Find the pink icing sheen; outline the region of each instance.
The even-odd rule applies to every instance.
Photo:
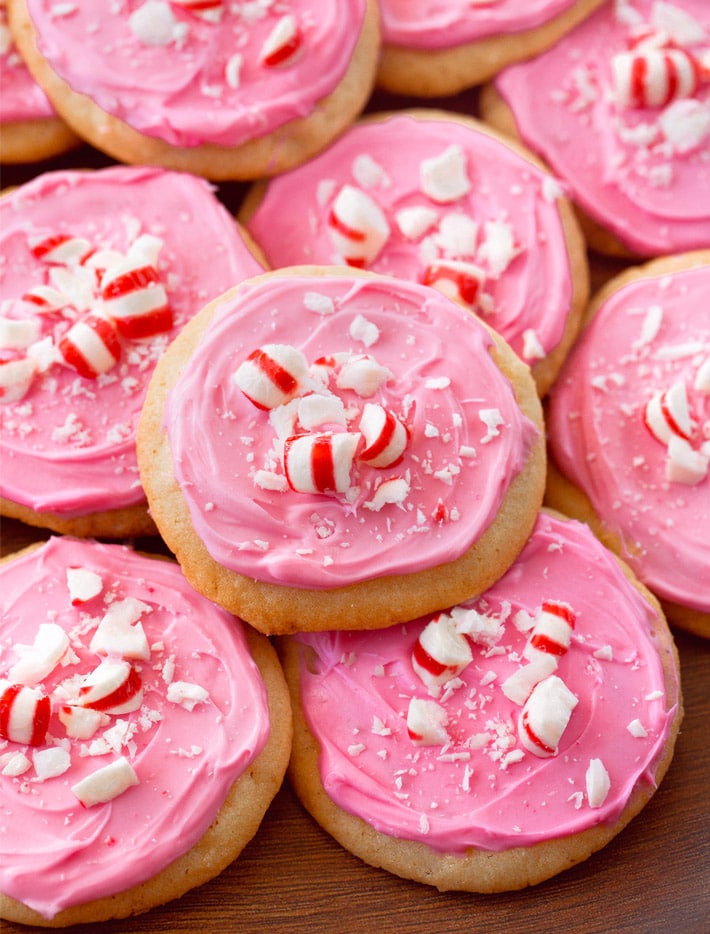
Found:
[[[462,260],[479,266],[487,278],[474,308],[530,363],[556,346],[563,334],[572,291],[566,240],[554,198],[562,193],[555,181],[491,136],[455,121],[394,115],[384,120],[355,126],[310,163],[270,181],[260,205],[246,225],[274,267],[309,262],[342,262],[328,233],[328,220],[334,202],[343,185],[351,185],[365,192],[382,209],[389,225],[389,237],[368,269],[420,282],[429,263],[442,259]],[[422,161],[438,157],[454,144],[463,148],[470,190],[448,204],[437,203],[422,190],[419,173]],[[514,245],[497,270],[484,256],[487,223],[503,224]],[[434,220],[417,236],[406,236],[396,222],[400,211],[416,208],[434,211]],[[478,224],[474,246],[442,240],[447,223],[464,217]],[[536,338],[533,351],[523,336],[532,329]]]
[[[314,2],[310,0],[268,0],[262,3],[222,4],[218,23],[192,13],[176,3],[135,0],[98,9],[92,0],[78,0],[67,15],[53,16],[54,0],[30,0],[27,6],[39,36],[39,46],[56,72],[76,91],[87,95],[103,110],[129,123],[135,130],[174,145],[191,146],[209,143],[233,147],[271,132],[292,119],[310,115],[319,101],[332,92],[346,71],[363,22],[366,0]],[[302,38],[300,49],[292,59],[272,68],[260,62],[261,48],[278,22],[285,15],[295,15]]]
[[[299,587],[334,587],[385,574],[406,572],[447,562],[461,555],[492,522],[511,481],[521,468],[538,432],[518,407],[511,386],[489,357],[490,337],[474,317],[432,289],[387,278],[319,277],[293,274],[243,286],[220,304],[208,331],[169,396],[164,416],[177,478],[197,532],[215,561],[252,578]],[[275,435],[266,412],[256,409],[231,378],[247,355],[267,342],[300,347],[309,363],[336,353],[369,354],[392,375],[367,401],[350,389],[335,392],[357,417],[365,401],[382,404],[405,423],[411,435],[402,462],[385,469],[360,464],[354,471],[347,494],[272,492],[256,483],[255,472],[267,468],[282,474],[274,455]],[[408,479],[409,491],[403,502],[371,509],[379,482],[394,477]],[[499,411],[501,423],[492,436],[480,414],[489,408]],[[359,325],[377,328],[374,342],[364,344]]]
[[[552,456],[566,476],[587,495],[603,523],[630,543],[625,557],[648,587],[662,597],[707,613],[710,609],[710,479],[707,475],[694,485],[666,480],[667,446],[654,438],[643,422],[643,408],[656,390],[666,390],[676,383],[686,383],[690,414],[694,423],[692,447],[699,450],[710,435],[710,393],[693,389],[699,364],[710,355],[710,319],[707,308],[710,267],[637,280],[610,295],[571,354],[551,395],[548,426]],[[660,326],[648,333],[645,322],[660,311]]]
[[[54,109],[44,93],[34,80],[21,58],[13,42],[8,27],[4,1],[0,6],[0,72],[2,76],[2,93],[0,97],[0,124],[9,124],[23,121],[48,118],[55,115]]]
[[[377,632],[302,634],[295,637],[313,649],[317,659],[300,669],[301,698],[308,725],[320,744],[320,776],[326,791],[339,807],[368,821],[376,830],[395,837],[423,842],[438,851],[461,854],[469,847],[498,851],[577,833],[602,822],[614,822],[637,783],[651,785],[676,707],[667,710],[663,674],[651,625],[655,614],[584,525],[540,515],[535,531],[513,568],[482,597],[463,608],[475,608],[502,628],[493,645],[472,644],[473,658],[449,692],[445,687],[438,700],[449,716],[447,745],[414,746],[407,733],[407,712],[410,698],[430,698],[409,660],[418,636],[429,618]],[[518,668],[528,635],[515,624],[549,599],[566,601],[578,617],[569,650],[560,658],[556,673],[578,699],[555,756],[540,758],[524,749],[516,736],[520,708],[502,693],[501,684]],[[584,779],[590,760],[600,758],[610,777],[610,790],[601,807],[589,807]],[[639,719],[647,736],[631,736],[626,725]]]
[[[606,3],[559,43],[529,62],[509,67],[494,80],[513,113],[521,136],[569,186],[572,196],[591,217],[615,234],[627,247],[643,256],[679,252],[707,245],[710,240],[710,160],[710,83],[705,76],[692,96],[657,107],[634,107],[617,104],[613,97],[611,57],[627,50],[644,31],[671,34],[672,42],[693,53],[702,64],[710,54],[710,7],[705,0],[679,0],[670,4],[651,0],[630,0],[620,4]]]
[[[17,402],[0,404],[0,435],[3,450],[0,489],[2,496],[36,510],[57,512],[68,516],[133,505],[145,501],[138,474],[135,450],[135,429],[152,370],[167,343],[204,303],[235,283],[261,270],[227,211],[219,203],[207,183],[187,175],[148,168],[115,167],[90,173],[69,171],[44,174],[0,200],[0,279],[4,301],[1,316],[39,321],[41,338],[53,336],[57,343],[79,313],[45,314],[21,298],[30,288],[47,283],[52,266],[33,256],[29,244],[34,237],[63,233],[86,238],[95,248],[126,251],[139,234],[151,233],[163,242],[157,265],[173,314],[173,329],[150,339],[124,342],[118,365],[95,380],[85,378],[69,367],[56,364],[35,378],[27,394]],[[89,305],[97,310],[101,304],[93,292]],[[15,353],[0,350],[0,361]]]
[[[54,538],[37,551],[4,564],[0,572],[3,613],[1,676],[17,661],[13,645],[33,642],[40,623],[55,622],[67,632],[79,661],[55,669],[41,684],[47,695],[68,679],[91,671],[101,659],[87,648],[95,628],[111,601],[134,598],[147,605],[140,619],[151,649],[149,661],[137,663],[144,686],[143,705],[133,713],[116,715],[89,740],[68,739],[56,713],[61,702],[55,694],[47,743],[34,749],[41,752],[53,744],[68,749],[72,760],[68,772],[39,781],[33,768],[16,777],[1,774],[2,796],[0,828],[0,890],[49,918],[65,908],[121,891],[147,880],[195,844],[213,820],[228,791],[265,744],[270,729],[264,684],[249,652],[240,622],[193,592],[175,564],[141,556],[124,547]],[[128,758],[140,782],[108,803],[82,808],[70,787],[119,756]],[[71,605],[66,578],[67,566],[96,572],[103,582],[103,592],[81,607]],[[207,688],[209,698],[190,709],[166,698],[167,683],[174,678]],[[109,729],[128,724],[123,745],[100,756],[86,751]],[[0,755],[21,751],[32,761],[33,749],[0,739]]]
[[[381,0],[384,40],[389,44],[410,48],[443,49],[495,35],[513,33],[538,27],[572,7],[577,0],[472,0]]]

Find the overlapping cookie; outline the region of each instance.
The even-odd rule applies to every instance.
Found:
[[[280,2],[232,4],[221,0],[135,0],[98,9],[92,0],[82,0],[60,9],[52,0],[8,0],[11,29],[33,74],[68,124],[85,140],[116,159],[133,164],[155,164],[216,179],[251,179],[284,171],[328,145],[362,110],[372,90],[380,47],[378,10],[374,0],[284,0]]]
[[[28,523],[71,534],[115,537],[154,533],[138,474],[135,451],[135,429],[152,369],[169,341],[207,300],[262,268],[238,227],[204,180],[154,168],[113,167],[93,172],[63,171],[44,174],[0,199],[0,248],[3,258],[3,305],[0,314],[0,436],[3,451],[0,478],[0,512]]]
[[[540,405],[530,373],[503,341],[470,313],[432,288],[345,267],[289,267],[249,280],[209,304],[167,349],[153,376],[138,430],[139,468],[153,519],[195,588],[268,634],[313,629],[382,627],[445,606],[483,590],[513,562],[533,525],[544,485],[545,459]]]
[[[375,632],[302,633],[279,640],[294,707],[295,729],[290,778],[305,808],[344,847],[368,863],[441,890],[501,892],[539,883],[583,860],[609,842],[648,802],[669,766],[682,716],[678,666],[674,643],[656,600],[582,523],[542,512],[529,540],[514,566],[482,596],[441,613]]]
[[[235,858],[255,833],[283,779],[290,751],[292,726],[288,694],[278,659],[266,639],[192,591],[174,562],[141,555],[124,547],[62,537],[7,558],[0,567],[0,599],[3,621],[0,667],[0,784],[3,805],[0,826],[0,917],[27,924],[53,927],[125,917],[163,903],[213,878]]]
[[[671,622],[703,636],[710,636],[710,323],[706,301],[710,287],[710,250],[659,259],[629,270],[609,282],[592,301],[583,335],[569,358],[550,398],[548,425],[550,460],[546,498],[550,504],[588,522],[605,542],[632,566],[638,576],[661,600]]]

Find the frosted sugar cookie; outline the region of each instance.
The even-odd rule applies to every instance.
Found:
[[[60,8],[51,0],[8,0],[11,27],[30,69],[59,112],[79,135],[97,148],[126,163],[161,165],[217,179],[251,179],[284,171],[322,149],[360,114],[372,90],[380,47],[378,10],[374,0],[286,0],[244,3],[137,0],[98,9],[92,0],[83,0]]]
[[[0,237],[2,300],[0,311],[0,513],[29,523],[72,534],[117,537],[155,532],[139,479],[135,451],[135,429],[152,369],[167,344],[197,309],[221,291],[262,268],[232,218],[202,179],[152,168],[113,167],[94,172],[67,171],[44,174],[0,199]]]
[[[489,79],[505,66],[529,57],[547,48],[601,4],[602,0],[467,0],[381,0],[383,48],[377,78],[378,86],[392,92],[427,98],[451,95]]]
[[[530,373],[503,341],[474,317],[434,289],[344,267],[289,267],[249,280],[209,304],[168,348],[152,379],[138,429],[139,466],[153,519],[196,589],[269,634],[307,629],[380,627],[453,603],[450,595],[478,593],[507,568],[522,547],[538,511],[545,466],[540,405]]]
[[[671,622],[702,635],[710,636],[710,316],[706,302],[710,285],[710,250],[662,259],[631,269],[608,283],[594,298],[584,332],[565,365],[550,400],[548,430],[551,459],[547,493],[549,503],[587,521],[610,547],[622,556],[661,601]]]
[[[294,707],[295,733],[289,776],[306,809],[345,848],[372,865],[443,890],[499,892],[536,884],[583,860],[609,842],[647,804],[670,764],[682,715],[677,656],[670,633],[656,601],[583,524],[541,513],[530,539],[512,569],[479,598],[441,613],[372,633],[303,633],[279,640]]]
[[[705,0],[627,0],[606,4],[552,48],[531,61],[509,67],[483,92],[481,104],[484,117],[497,127],[516,133],[563,179],[580,210],[590,246],[605,254],[650,257],[702,248],[710,245],[710,163],[707,157],[710,137],[710,7]]]
[[[79,140],[75,135],[57,115],[44,93],[31,76],[15,45],[8,27],[5,0],[0,1],[0,73],[2,77],[2,94],[0,98],[0,163],[36,162],[59,154],[78,144]]]
[[[584,239],[559,185],[530,155],[474,120],[435,110],[416,110],[372,117],[352,127],[322,154],[287,174],[252,186],[239,217],[261,247],[272,267],[306,263],[344,263],[436,286],[484,318],[531,368],[541,396],[549,388],[575,335],[588,297],[588,271]]]
[[[283,779],[291,746],[291,718],[288,694],[277,657],[266,639],[192,591],[174,562],[147,557],[120,546],[62,537],[9,557],[0,566],[0,599],[3,621],[0,666],[0,787],[3,791],[0,830],[0,917],[27,924],[56,927],[128,916],[161,904],[213,878],[235,858],[254,834]]]

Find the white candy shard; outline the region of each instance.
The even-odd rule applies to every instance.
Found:
[[[129,788],[138,784],[139,780],[133,768],[125,757],[120,758],[89,775],[73,786],[71,790],[84,807],[90,807],[100,804],[109,802],[123,793]]]
[[[420,166],[420,185],[422,192],[437,203],[450,203],[460,198],[471,190],[471,183],[468,177],[465,153],[460,145],[453,144],[436,157],[423,160]]]
[[[710,458],[701,450],[695,451],[684,438],[672,436],[668,442],[667,457],[665,468],[665,477],[670,482],[688,485],[696,485],[701,482],[707,477]]]
[[[168,685],[167,694],[168,701],[172,703],[179,704],[190,711],[198,704],[205,703],[209,698],[209,692],[203,687],[193,683],[182,681],[173,681]]]
[[[179,36],[178,23],[173,14],[168,3],[157,0],[148,0],[132,12],[129,18],[129,27],[134,36],[145,45],[156,47],[166,46]]]
[[[26,395],[30,388],[38,369],[36,363],[30,358],[24,357],[22,358],[0,362],[0,404],[10,404],[21,400]]]
[[[697,370],[693,385],[697,391],[710,396],[710,355],[703,362]]]
[[[365,446],[359,455],[359,459],[374,467],[381,468],[392,466],[400,461],[406,449],[408,441],[408,433],[406,427],[391,411],[376,403],[365,403],[358,427],[364,438]]]
[[[284,444],[283,466],[289,485],[294,491],[307,493],[346,492],[350,486],[352,469],[356,451],[361,439],[360,434],[351,432],[326,433],[298,435],[287,438]]]
[[[519,719],[518,730],[521,742],[527,750],[540,757],[549,757],[557,754],[559,742],[569,722],[572,712],[578,703],[578,699],[558,676],[553,674],[536,684],[525,703]]]
[[[0,774],[10,777],[17,777],[23,774],[30,769],[32,764],[29,758],[20,752],[9,752],[0,756]]]
[[[606,769],[600,759],[596,758],[590,760],[585,776],[587,796],[589,806],[593,808],[598,808],[602,806],[606,798],[610,788],[610,778]]]
[[[0,349],[11,350],[25,350],[40,337],[41,326],[39,320],[27,319],[16,319],[0,316]]]
[[[448,742],[449,736],[446,729],[448,721],[448,716],[445,709],[435,701],[418,698],[412,698],[409,704],[407,716],[407,723],[408,735],[414,744],[423,746],[438,745],[443,745]]]
[[[56,777],[65,773],[71,767],[71,757],[69,752],[64,748],[57,746],[53,746],[42,749],[34,750],[32,759],[35,771],[38,780],[43,781]]]
[[[414,206],[399,210],[395,215],[395,221],[401,233],[406,239],[414,241],[421,237],[437,223],[439,213],[434,209],[421,206]]]
[[[501,619],[495,616],[483,614],[472,608],[457,606],[451,609],[451,616],[454,622],[457,632],[465,635],[472,641],[477,644],[489,647],[497,643],[503,636],[505,628]]]
[[[662,443],[667,444],[673,436],[680,437],[690,441],[693,430],[693,426],[689,410],[686,386],[684,382],[674,383],[668,390],[655,392],[645,405],[643,415],[645,425],[654,437]]]
[[[394,505],[401,506],[406,500],[410,491],[410,482],[408,477],[396,476],[382,481],[377,487],[371,499],[363,503],[364,507],[374,512],[379,512],[385,505]]]
[[[138,659],[146,661],[150,658],[150,650],[147,638],[140,620],[141,616],[150,611],[151,607],[139,600],[130,597],[111,604],[99,624],[90,643],[90,650],[100,655],[120,656],[126,659]]]
[[[300,350],[290,345],[282,344],[267,344],[255,350],[243,361],[233,376],[235,383],[248,399],[259,408],[268,410],[284,404],[303,392],[309,385],[309,369],[306,357]]]
[[[391,371],[377,363],[376,359],[369,354],[350,356],[343,364],[336,378],[336,384],[339,389],[351,389],[362,398],[369,398],[392,377]]]
[[[636,718],[627,725],[628,732],[633,736],[637,738],[643,738],[647,736],[647,732],[640,720]]]
[[[66,572],[66,577],[69,594],[72,605],[76,606],[87,602],[100,594],[103,588],[103,581],[99,574],[86,568],[78,568],[67,567]]]
[[[466,637],[457,630],[453,619],[448,613],[441,613],[428,622],[421,632],[412,650],[411,661],[413,669],[425,685],[431,696],[438,697],[444,684],[460,674],[471,662],[473,658],[471,647]]]
[[[337,252],[347,264],[356,267],[368,266],[379,254],[390,234],[389,224],[381,208],[369,195],[360,189],[346,184],[339,192],[334,202],[328,218],[328,233]]]
[[[664,136],[676,152],[682,154],[688,153],[699,148],[705,141],[710,134],[710,104],[692,98],[675,101],[665,108],[659,117],[658,123]]]
[[[554,672],[558,665],[556,656],[540,653],[528,663],[515,671],[502,683],[501,688],[504,694],[515,704],[522,706],[530,695],[535,685],[542,681]]]
[[[321,428],[327,425],[337,425],[345,427],[347,423],[345,408],[341,399],[333,393],[311,393],[300,398],[297,402],[297,410],[298,420],[303,429],[307,431],[317,428]]]
[[[20,659],[9,670],[8,677],[11,682],[31,686],[36,685],[52,672],[59,663],[69,647],[69,639],[65,631],[59,625],[52,623],[42,623],[39,627],[32,646],[16,646]]]
[[[362,315],[358,314],[353,320],[349,328],[349,334],[353,339],[362,343],[367,347],[370,347],[378,341],[380,336],[380,330],[375,324],[367,319]]]
[[[62,705],[58,712],[58,718],[65,728],[66,734],[70,738],[82,740],[90,739],[100,727],[107,725],[111,721],[107,715],[99,711],[88,708],[69,705]]]

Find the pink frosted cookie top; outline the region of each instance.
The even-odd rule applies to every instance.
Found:
[[[555,181],[501,142],[470,125],[432,115],[428,118],[394,115],[382,120],[362,123],[350,129],[326,151],[303,166],[270,181],[263,198],[247,225],[273,267],[309,262],[349,263],[414,281],[435,284],[483,316],[530,366],[554,348],[562,337],[572,297],[572,282],[565,236],[555,199],[562,193]]]
[[[333,91],[347,70],[365,16],[365,0],[268,0],[244,3],[137,0],[97,7],[93,0],[83,0],[65,5],[67,11],[57,16],[55,0],[29,0],[28,8],[38,35],[39,47],[54,69],[75,91],[85,94],[105,111],[129,123],[135,130],[177,146],[193,146],[209,143],[232,147],[269,133],[292,119],[309,116],[318,102]]]
[[[657,643],[651,628],[656,614],[628,582],[614,560],[583,525],[541,515],[531,538],[513,568],[482,597],[442,614],[376,632],[301,634],[294,637],[312,649],[317,657],[300,671],[301,700],[308,725],[320,744],[320,775],[326,792],[339,807],[362,818],[383,834],[424,843],[441,852],[461,854],[470,847],[499,851],[571,834],[617,819],[637,782],[651,784],[675,713],[675,697],[667,699]]]
[[[710,324],[707,301],[710,284],[710,264],[692,270],[634,280],[611,295],[601,307],[565,365],[551,397],[548,428],[552,456],[565,475],[588,496],[600,519],[628,543],[626,558],[649,588],[665,599],[706,612],[710,611]]]
[[[0,491],[4,497],[33,509],[75,516],[143,502],[135,454],[135,429],[152,369],[168,342],[204,303],[235,283],[260,270],[231,217],[219,203],[208,184],[191,176],[154,169],[117,167],[93,172],[55,172],[40,177],[0,199],[0,280],[3,301],[0,310],[0,438],[2,445]],[[83,350],[84,364],[75,348]]]
[[[128,889],[155,875],[199,840],[214,818],[230,788],[264,746],[270,729],[264,684],[249,651],[240,622],[191,590],[174,563],[139,556],[125,547],[55,537],[38,550],[1,565],[0,572],[3,625],[0,649],[0,812],[0,890],[50,919],[59,910]],[[21,734],[24,727],[35,732],[30,741]]]
[[[496,86],[512,109],[520,135],[569,186],[573,196],[584,211],[639,255],[657,255],[703,247],[710,241],[710,198],[701,196],[710,190],[710,71],[710,5],[704,0],[626,0],[604,5],[556,45],[533,60],[507,69],[495,79]]]
[[[55,115],[54,109],[41,89],[35,82],[19,54],[16,48],[8,27],[5,1],[0,0],[0,73],[2,77],[2,93],[0,97],[0,124],[6,124],[37,119],[45,119]]]
[[[215,561],[253,579],[306,588],[332,587],[433,566],[458,558],[491,524],[510,483],[523,466],[538,431],[519,410],[511,385],[490,358],[491,337],[473,316],[432,289],[384,277],[316,276],[295,273],[246,284],[222,301],[206,333],[170,393],[164,418],[173,457],[174,474],[189,507],[194,528]]]
[[[383,38],[385,43],[415,49],[443,49],[495,35],[510,34],[538,27],[572,7],[578,0],[452,0],[380,0],[383,25]]]

